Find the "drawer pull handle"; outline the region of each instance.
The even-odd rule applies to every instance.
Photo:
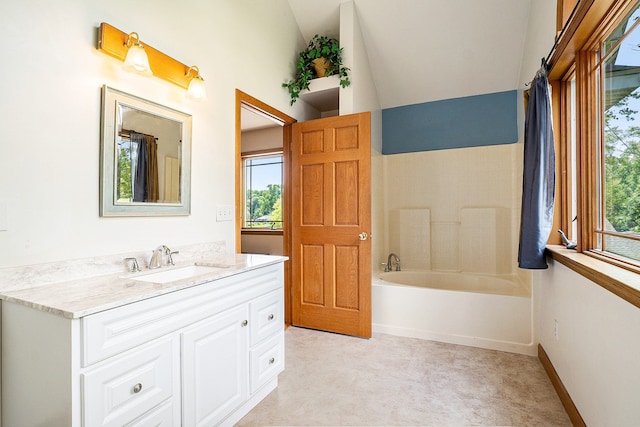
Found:
[[[136,394],[140,392],[142,389],[142,385],[141,383],[137,383],[133,388],[133,392]]]
[[[269,359],[269,364],[274,364],[275,362],[275,357],[274,359],[273,357]]]
[[[268,316],[268,320],[273,320],[275,316],[273,315],[275,314],[271,314]]]
[[[248,320],[244,320],[242,323],[242,327],[246,327],[248,324]]]

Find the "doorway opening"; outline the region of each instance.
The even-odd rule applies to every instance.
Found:
[[[259,100],[239,90],[236,90],[236,204],[236,253],[254,253],[289,256],[291,252],[290,247],[290,187],[289,182],[291,126],[296,120]],[[285,324],[291,324],[290,261],[285,261]]]

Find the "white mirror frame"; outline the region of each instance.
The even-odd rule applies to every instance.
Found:
[[[114,89],[105,85],[102,94],[100,181],[100,216],[177,216],[190,214],[190,193],[191,135],[192,119],[191,115],[158,104]],[[123,105],[178,122],[182,125],[182,137],[180,165],[180,203],[160,203],[137,202],[115,203],[116,178],[118,117],[118,105]]]

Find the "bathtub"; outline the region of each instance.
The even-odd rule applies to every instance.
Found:
[[[498,277],[460,273],[448,273],[412,270],[381,273],[372,282],[372,320],[374,332],[432,340],[531,355],[537,355],[537,348],[533,342],[532,301],[530,289],[513,276],[502,276]]]

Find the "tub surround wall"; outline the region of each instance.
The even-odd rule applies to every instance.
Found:
[[[511,210],[506,208],[491,207],[489,208],[465,208],[460,210],[461,222],[461,237],[460,241],[462,261],[462,271],[482,274],[497,275],[512,274],[511,246],[512,242],[511,231]]]
[[[505,144],[482,147],[432,151],[384,156],[385,192],[385,209],[388,249],[398,254],[404,266],[414,268],[423,268],[440,271],[461,271],[485,274],[515,274],[517,243],[514,238],[519,220],[519,197],[514,188],[520,181],[518,177],[522,168],[521,163],[514,163],[514,158],[519,158],[522,144]]]
[[[407,268],[428,270],[431,269],[431,257],[430,244],[431,240],[430,213],[429,209],[419,209],[394,209],[389,212],[389,251],[398,254],[402,254],[401,262],[402,268]]]
[[[431,275],[446,274],[451,281],[459,281],[461,287],[456,290],[432,289],[392,284],[379,279],[380,269],[374,272],[372,299],[373,331],[532,355],[537,352],[533,302],[527,277],[521,284],[516,278],[517,265],[513,255],[517,248],[516,240],[520,199],[517,187],[521,182],[522,163],[515,160],[521,159],[522,144],[501,144],[488,146],[384,155],[385,211],[387,252],[394,252],[400,257],[403,268],[429,271]],[[473,274],[488,276],[506,276],[521,288],[521,293],[504,295],[479,293],[464,287],[465,280],[472,280]],[[386,261],[386,255],[380,261]]]
[[[459,211],[460,221],[438,222],[431,222],[429,209],[392,209],[389,214],[389,252],[402,253],[402,265],[407,268],[438,271],[475,273],[493,275],[511,274],[511,211],[506,208],[486,207],[488,208],[464,208]]]

